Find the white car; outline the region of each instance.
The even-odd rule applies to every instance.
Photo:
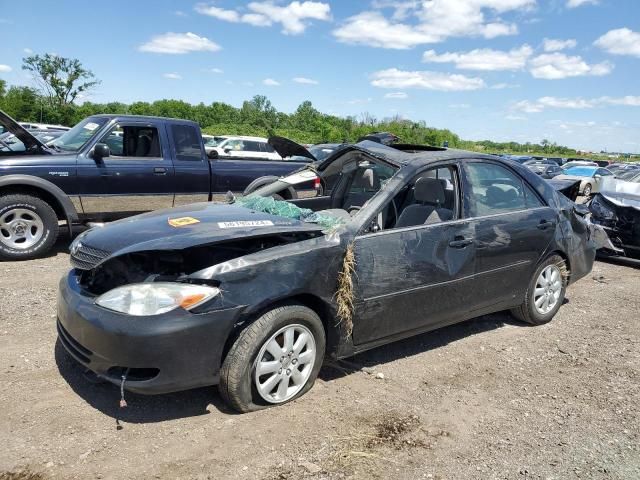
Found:
[[[581,165],[577,165],[564,170],[563,174],[556,176],[555,179],[564,180],[578,180],[581,182],[580,187],[580,194],[586,197],[599,192],[602,184],[607,178],[614,178],[613,174],[608,170],[597,166]]]
[[[272,160],[282,160],[282,158],[267,141],[267,139],[262,137],[238,136],[224,136],[225,138],[218,142],[207,151],[210,158],[221,157],[225,157],[234,158],[238,157],[245,158],[262,158]],[[213,137],[217,139],[222,137]]]
[[[46,124],[27,122],[19,122],[20,125],[27,130],[45,130],[62,131],[66,131],[70,130],[70,127],[59,125]]]

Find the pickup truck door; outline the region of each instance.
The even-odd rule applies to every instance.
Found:
[[[175,123],[167,126],[171,147],[175,176],[174,189],[175,193],[174,206],[178,206],[200,202],[205,202],[209,200],[211,183],[211,179],[209,161],[206,155],[201,135],[195,125]]]
[[[151,121],[137,122],[123,121],[115,124],[98,138],[97,143],[106,144],[110,150],[110,155],[101,159],[93,159],[90,152],[78,160],[78,177],[81,187],[80,195],[84,214],[97,219],[111,219],[151,210],[171,207],[173,203],[174,168],[168,153],[170,149],[167,139],[164,123]]]

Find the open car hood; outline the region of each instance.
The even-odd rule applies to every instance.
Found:
[[[31,150],[39,148],[46,148],[44,144],[30,133],[23,127],[17,123],[14,119],[1,110],[0,111],[0,125],[7,131],[8,131],[17,137],[25,146],[26,150]]]
[[[571,200],[575,202],[579,194],[581,182],[581,180],[563,179],[557,177],[547,180],[548,184],[549,182],[555,190],[561,193]]]
[[[640,211],[640,183],[623,181],[624,180],[607,178],[603,183],[601,187],[600,194],[615,205],[623,207],[630,207]]]
[[[78,241],[84,246],[108,252],[112,257],[128,253],[155,250],[179,250],[191,247],[208,245],[225,241],[232,241],[244,238],[296,232],[322,232],[322,227],[318,225],[275,215],[271,215],[233,204],[199,203],[176,208],[151,212],[110,223],[103,227],[94,228],[82,234]]]
[[[315,156],[308,151],[305,147],[285,137],[273,136],[268,139],[268,143],[272,146],[281,157],[284,158],[296,156],[300,156],[308,158],[313,161],[317,160]]]

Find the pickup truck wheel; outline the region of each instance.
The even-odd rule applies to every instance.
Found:
[[[538,267],[531,280],[525,295],[524,303],[511,311],[514,316],[520,320],[535,325],[541,325],[551,321],[564,301],[567,283],[565,262],[559,255],[552,255],[544,260]]]
[[[316,313],[306,307],[299,305],[286,305],[269,311],[241,332],[226,356],[221,370],[219,390],[226,403],[239,412],[248,412],[289,402],[299,397],[311,389],[321,367],[325,350],[325,334],[322,322]]]
[[[49,251],[56,241],[58,234],[58,219],[53,209],[43,200],[34,196],[16,194],[0,197],[0,258],[10,260],[31,259],[42,255]]]

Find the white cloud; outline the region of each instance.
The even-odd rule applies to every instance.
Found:
[[[176,80],[181,80],[182,78],[182,76],[180,74],[176,73],[164,73],[162,76],[167,79]]]
[[[560,40],[562,39],[553,39],[545,38],[543,41],[543,48],[545,52],[554,52],[569,49],[575,48],[577,45],[577,41],[574,39]]]
[[[155,36],[148,42],[140,45],[139,50],[143,52],[147,52],[169,54],[184,54],[197,51],[207,51],[214,52],[218,51],[222,48],[212,41],[205,37],[201,37],[191,32],[183,33],[177,33],[169,32],[164,34]]]
[[[623,106],[640,107],[640,96],[632,96],[616,97],[604,96],[596,98],[588,99],[578,97],[576,98],[562,98],[547,96],[533,101],[525,100],[517,102],[512,106],[513,109],[527,113],[538,113],[543,111],[548,108],[557,109],[589,109],[598,107],[615,106]]]
[[[425,71],[405,71],[394,68],[374,72],[371,77],[371,84],[375,87],[400,89],[413,88],[425,89],[441,91],[467,91],[480,89],[486,87],[485,83],[481,78],[464,76],[459,74],[451,74],[439,72]]]
[[[350,100],[346,102],[347,104],[352,105],[358,105],[370,103],[373,99],[370,97],[368,98],[359,98]]]
[[[518,48],[515,48],[509,51],[503,51],[488,49],[477,49],[467,52],[447,52],[442,54],[438,54],[433,50],[429,50],[423,53],[423,62],[441,63],[454,63],[457,69],[489,71],[520,70],[524,68],[528,58],[532,55],[533,50],[530,46],[526,44]]]
[[[585,76],[601,76],[609,74],[613,69],[613,65],[609,62],[605,62],[589,65],[579,56],[568,56],[562,53],[549,53],[540,55],[532,59],[529,64],[529,70],[533,77],[543,79],[562,79],[570,77]]]
[[[626,28],[617,29],[611,30],[599,38],[594,43],[594,45],[612,54],[619,55],[628,55],[640,57],[640,33],[631,30]]]
[[[509,115],[505,116],[505,119],[512,121],[526,121],[527,119],[526,117],[517,115]]]
[[[386,99],[407,99],[409,95],[405,92],[391,92],[384,95],[385,100]]]
[[[279,82],[275,80],[270,78],[267,78],[262,81],[263,85],[268,86],[280,86],[280,84]]]
[[[180,10],[176,10],[175,12],[174,10],[174,15],[177,16],[182,17],[186,17],[188,16],[185,12]]]
[[[310,85],[317,85],[319,82],[316,80],[304,77],[295,77],[291,80],[296,83]]]
[[[518,30],[517,25],[503,21],[498,15],[509,12],[529,10],[536,5],[536,0],[434,0],[418,2],[377,0],[373,5],[374,11],[364,11],[346,19],[342,25],[333,31],[334,36],[343,43],[368,45],[374,47],[397,49],[408,49],[418,45],[441,42],[451,37],[474,37],[494,38],[499,36],[516,34]],[[383,8],[394,8],[394,15],[389,19],[378,9]]]
[[[454,109],[467,109],[471,107],[471,105],[469,104],[463,103],[460,103],[456,104],[452,104],[448,105],[449,108]]]
[[[0,64],[0,73],[7,73],[12,71],[12,69],[10,66],[2,64]]]
[[[567,4],[566,4],[568,8],[575,8],[583,5],[590,4],[594,4],[592,5],[598,4],[599,0],[567,0]]]
[[[25,54],[29,55],[33,54],[33,50],[29,48],[24,48],[23,51]]]
[[[223,74],[224,72],[225,71],[219,68],[211,68],[207,70],[208,72],[216,74]]]
[[[499,90],[506,89],[514,88],[518,88],[521,86],[517,84],[502,83],[498,83],[490,86],[491,89]]]
[[[239,10],[223,9],[214,5],[198,4],[194,7],[198,13],[236,24],[240,22],[262,27],[270,26],[278,22],[282,27],[282,34],[295,35],[303,33],[309,24],[309,20],[329,21],[331,17],[329,4],[315,1],[294,1],[285,6],[276,4],[271,0],[250,2],[247,6],[249,13],[243,13]]]

